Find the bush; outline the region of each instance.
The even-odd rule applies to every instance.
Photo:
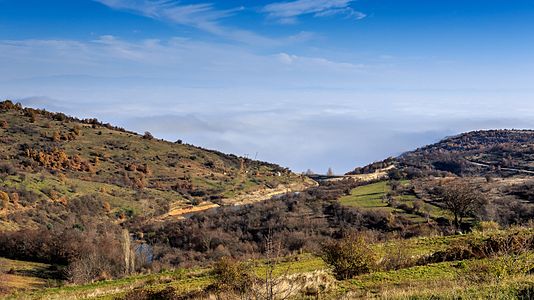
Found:
[[[411,267],[417,264],[416,259],[409,253],[407,245],[404,241],[399,241],[401,242],[395,244],[395,247],[388,247],[385,249],[385,253],[379,263],[379,269],[386,271],[393,270],[397,270]]]
[[[335,277],[339,280],[349,279],[361,274],[370,273],[375,268],[376,262],[372,251],[365,240],[361,235],[350,235],[337,241],[327,243],[323,246],[322,257],[323,259],[333,270]]]
[[[166,287],[168,288],[158,291],[154,291],[145,289],[134,289],[133,291],[129,292],[123,297],[117,299],[138,300],[168,300],[179,299],[174,288],[170,287]]]
[[[494,232],[499,230],[500,229],[500,225],[497,223],[493,221],[482,221],[475,224],[474,229],[475,230],[482,232]]]
[[[154,139],[153,135],[149,132],[147,132],[149,131],[145,132],[142,138],[147,140],[151,140]]]
[[[65,266],[67,280],[76,283],[82,283],[119,277],[123,275],[124,267],[121,239],[118,226],[113,224],[100,224],[101,230],[91,229],[84,229],[92,224],[85,226],[80,225],[69,228],[45,228],[34,230],[29,229],[18,231],[0,233],[0,256],[14,259],[34,261]]]
[[[432,263],[448,261],[453,261],[469,259],[479,259],[490,258],[508,255],[521,255],[533,249],[534,249],[534,236],[528,231],[526,232],[519,232],[503,235],[494,234],[483,239],[472,239],[459,242],[445,250],[436,252],[424,259],[426,263]]]
[[[0,173],[11,175],[17,175],[17,172],[15,168],[12,164],[7,163],[3,163],[1,164],[0,165]]]
[[[245,264],[236,261],[228,257],[224,257],[215,264],[213,272],[216,278],[215,282],[209,287],[217,292],[234,292],[244,294],[248,292],[252,287],[254,282],[254,278]]]

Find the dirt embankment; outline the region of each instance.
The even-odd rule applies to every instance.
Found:
[[[192,213],[198,212],[218,207],[220,206],[216,204],[209,202],[205,202],[195,206],[190,206],[171,209],[167,214],[167,216],[173,217],[177,217]]]
[[[253,192],[237,196],[232,198],[224,199],[223,202],[226,205],[243,205],[263,201],[268,200],[276,196],[282,195],[288,193],[300,192],[308,188],[313,187],[318,185],[318,183],[308,178],[304,178],[302,182],[293,183],[289,184],[281,184],[274,188],[263,189]]]
[[[303,181],[289,184],[281,184],[274,188],[267,188],[259,190],[253,192],[222,200],[224,206],[229,206],[244,205],[268,200],[274,197],[289,193],[300,192],[308,188],[319,185],[315,181],[305,177]],[[219,205],[209,202],[204,202],[196,206],[192,206],[172,208],[170,210],[164,217],[184,218],[182,216],[192,213],[199,212],[218,207]]]
[[[388,174],[388,170],[389,171],[395,168],[394,164],[389,166],[385,168],[381,169],[380,169],[372,173],[365,174],[347,175],[342,176],[329,179],[326,180],[329,181],[337,181],[349,178],[359,181],[363,181],[364,182],[387,178]]]

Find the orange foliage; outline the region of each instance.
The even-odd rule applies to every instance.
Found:
[[[61,140],[61,136],[59,131],[55,131],[53,134],[52,140],[55,142],[59,142]]]
[[[26,156],[36,161],[41,165],[47,168],[55,170],[68,170],[66,169],[77,171],[94,172],[94,170],[90,163],[82,159],[79,155],[75,155],[71,157],[68,156],[63,149],[55,148],[48,152],[40,151],[33,149],[26,149]]]
[[[19,202],[20,198],[18,193],[17,192],[13,192],[11,195],[11,200],[13,203],[15,209],[19,208]]]
[[[109,201],[108,203],[107,201],[103,203],[103,208],[108,212],[112,211],[111,210],[111,204],[110,206]]]
[[[5,192],[4,191],[0,191],[0,199],[2,202],[2,209],[6,211],[8,210],[8,205],[10,200],[9,195]]]

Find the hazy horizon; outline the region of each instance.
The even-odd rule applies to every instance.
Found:
[[[435,142],[446,136],[472,130],[502,128],[534,128],[534,74],[533,55],[534,3],[530,1],[465,1],[332,0],[258,1],[85,0],[75,1],[0,0],[0,64],[5,71],[0,76],[1,98],[17,100],[25,105],[59,111],[82,118],[93,117],[138,132],[149,131],[159,138],[175,140],[225,152],[277,163],[298,172],[308,169],[324,174],[330,166],[338,175],[359,166]]]

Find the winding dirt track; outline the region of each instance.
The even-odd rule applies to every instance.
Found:
[[[301,192],[308,188],[313,187],[318,185],[318,183],[308,178],[304,178],[302,182],[298,182],[285,185],[281,184],[274,188],[263,189],[231,198],[223,199],[224,206],[233,206],[244,205],[268,200],[274,197],[283,195],[287,193]],[[172,209],[162,217],[164,218],[168,217],[181,218],[188,214],[199,212],[218,207],[219,205],[209,202],[204,202],[197,206],[192,206],[176,208]]]
[[[469,163],[474,165],[488,168],[499,167],[500,167],[501,170],[510,171],[526,174],[530,175],[534,175],[534,171],[520,169],[503,167],[499,166],[492,165],[484,163],[474,161],[466,160]]]

